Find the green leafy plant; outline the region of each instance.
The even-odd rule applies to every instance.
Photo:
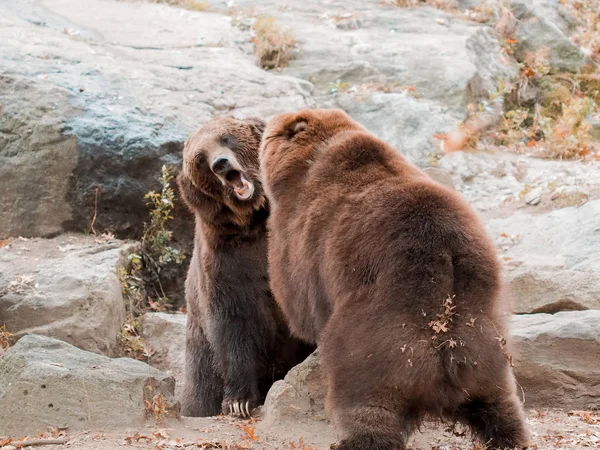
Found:
[[[170,309],[171,305],[162,285],[161,276],[166,269],[183,263],[185,255],[172,245],[172,231],[168,230],[169,221],[173,219],[172,212],[174,207],[175,195],[172,185],[173,177],[167,167],[163,165],[159,179],[161,186],[161,191],[149,191],[144,197],[150,208],[150,220],[145,225],[140,245],[130,251],[118,272],[123,295],[127,301],[128,320],[123,326],[119,336],[119,340],[123,354],[138,359],[148,359],[151,354],[138,333],[139,327],[134,318],[147,310],[162,311]]]
[[[151,263],[158,274],[163,267],[170,263],[181,264],[186,257],[180,251],[170,245],[172,238],[172,232],[166,228],[169,221],[173,218],[171,214],[174,207],[175,194],[171,184],[173,177],[166,166],[163,165],[160,178],[159,178],[162,188],[161,192],[150,191],[144,196],[152,208],[149,214],[151,219],[149,224],[146,224],[142,240],[142,259],[147,263]]]

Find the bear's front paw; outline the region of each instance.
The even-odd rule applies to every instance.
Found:
[[[252,413],[253,409],[257,406],[255,401],[251,399],[229,399],[227,398],[223,400],[222,407],[222,411],[224,415],[230,415],[243,418],[250,418]]]

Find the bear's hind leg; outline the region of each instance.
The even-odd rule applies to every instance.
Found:
[[[335,400],[330,396],[329,405],[335,423],[342,433],[342,440],[331,446],[331,450],[406,450],[405,440],[410,432],[409,422],[405,420],[396,412],[382,407],[361,405],[341,407],[337,406]]]
[[[221,411],[221,404],[223,397],[223,381],[216,368],[213,351],[200,325],[194,323],[190,317],[186,337],[186,347],[184,375],[184,384],[181,396],[181,415],[192,417],[217,416]]]
[[[460,407],[456,418],[470,427],[474,435],[478,436],[489,449],[497,450],[514,449],[522,449],[528,447],[529,436],[526,429],[523,411],[516,395],[505,392],[504,396],[474,398]]]

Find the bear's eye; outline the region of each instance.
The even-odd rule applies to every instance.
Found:
[[[201,168],[205,165],[207,160],[206,159],[205,155],[201,154],[198,154],[195,159],[195,163],[197,168]]]
[[[236,142],[235,137],[231,135],[227,134],[225,135],[220,136],[220,145],[224,147],[232,148],[235,146]]]

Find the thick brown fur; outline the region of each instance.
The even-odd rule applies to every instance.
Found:
[[[271,294],[268,281],[266,227],[268,207],[259,178],[258,150],[265,123],[258,119],[241,120],[226,117],[212,120],[191,136],[185,144],[182,170],[177,179],[183,198],[195,217],[196,225],[194,250],[186,283],[187,321],[185,381],[181,398],[182,414],[189,416],[203,416],[232,413],[244,416],[264,400],[268,389],[274,381],[283,377],[289,369],[304,359],[313,348],[290,336],[284,317]],[[237,180],[246,179],[253,187],[252,197],[242,200],[238,198],[225,173],[216,172],[214,162],[219,158],[227,163],[227,167],[236,169]]]
[[[269,259],[272,290],[297,336],[318,344],[329,383],[328,411],[342,438],[335,448],[342,450],[406,449],[406,437],[427,417],[466,423],[491,449],[525,447],[528,441],[522,408],[517,396],[514,378],[503,348],[507,317],[502,312],[500,271],[495,250],[476,214],[457,193],[435,182],[388,145],[377,139],[339,110],[306,110],[276,116],[268,123],[261,149],[261,169],[263,184],[271,205]]]

